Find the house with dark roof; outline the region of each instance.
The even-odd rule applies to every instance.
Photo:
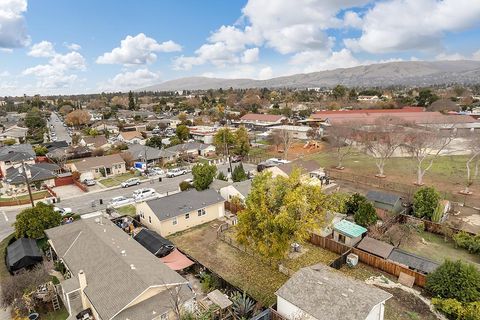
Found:
[[[188,281],[167,266],[109,220],[92,219],[80,219],[72,223],[45,230],[48,241],[55,253],[58,260],[64,264],[68,272],[69,277],[61,282],[58,287],[60,296],[70,315],[69,319],[74,319],[77,314],[89,307],[95,319],[102,320],[134,320],[173,319],[175,306],[172,302],[172,297],[178,302],[178,306],[192,311],[194,295],[188,285]]]
[[[145,161],[145,156],[148,164],[166,163],[170,162],[175,161],[176,157],[176,153],[164,149],[160,149],[138,144],[129,144],[127,151],[131,156],[134,161]]]
[[[320,169],[318,162],[311,160],[300,160],[302,159],[291,162],[285,163],[265,169],[267,171],[272,172],[272,176],[275,177],[279,175],[284,177],[288,177],[292,173],[294,169],[299,169],[303,175],[310,176],[310,173],[314,172]]]
[[[0,169],[2,176],[5,176],[8,169],[12,167],[17,166],[23,163],[28,164],[34,164],[36,156],[35,152],[30,144],[17,144],[19,145],[6,146],[0,147]]]
[[[175,154],[176,157],[183,155],[195,157],[200,156],[208,156],[214,154],[216,149],[214,145],[206,144],[194,141],[196,142],[189,142],[181,144],[176,145],[165,149],[165,151]]]
[[[11,167],[7,170],[6,175],[4,179],[4,183],[6,188],[11,190],[20,188],[24,187],[26,184],[24,173],[26,174],[32,184],[42,184],[51,187],[55,187],[55,179],[61,172],[61,168],[57,164],[45,162],[39,163],[32,163],[34,164],[26,163],[25,166],[25,173],[23,171],[23,167]]]
[[[5,141],[10,140],[15,141],[15,144],[17,144],[25,142],[28,130],[28,128],[19,127],[18,125],[14,125],[4,130],[0,134],[0,143],[4,144],[2,143]]]
[[[136,212],[140,217],[140,222],[145,226],[161,235],[163,237],[222,217],[225,215],[224,204],[225,200],[219,193],[214,190],[210,189],[199,191],[192,189],[190,190],[177,193],[164,197],[140,203],[137,204]]]
[[[303,319],[316,320],[333,319],[350,320],[384,320],[385,302],[393,296],[391,294],[374,286],[347,276],[332,268],[322,264],[318,264],[300,269],[275,293],[277,298],[277,312],[287,320]]]
[[[367,192],[366,197],[369,201],[371,201],[375,208],[381,210],[388,212],[396,213],[400,213],[403,209],[402,204],[402,200],[401,196],[395,194],[379,191],[372,190]]]

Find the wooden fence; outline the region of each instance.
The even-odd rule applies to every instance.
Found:
[[[351,253],[355,254],[359,257],[359,261],[365,264],[381,270],[390,274],[398,277],[401,272],[405,273],[415,278],[415,284],[420,287],[424,287],[426,283],[426,276],[423,274],[409,269],[408,267],[400,265],[392,261],[375,256],[357,248],[353,248],[337,242],[330,238],[323,237],[315,234],[312,234],[310,241],[313,244],[339,254],[343,254],[351,249]]]
[[[471,232],[455,228],[447,225],[443,223],[438,223],[427,220],[421,219],[410,215],[400,214],[400,223],[409,223],[418,224],[422,223],[425,231],[436,234],[444,236],[451,237],[455,234],[461,231],[465,232],[473,236],[477,235]]]

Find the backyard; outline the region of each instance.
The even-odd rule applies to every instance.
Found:
[[[125,215],[133,217],[137,216],[136,215],[136,207],[133,205],[124,205],[126,206],[119,207],[115,209],[119,215],[123,216]]]
[[[112,187],[120,185],[123,182],[131,178],[138,178],[142,180],[146,179],[146,177],[144,176],[139,176],[134,173],[127,172],[127,173],[122,174],[107,178],[99,180],[99,183],[106,187]]]

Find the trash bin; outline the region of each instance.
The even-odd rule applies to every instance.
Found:
[[[55,203],[56,203],[56,198],[52,198],[52,202]]]
[[[103,199],[99,199],[100,206],[101,205],[103,205]]]
[[[162,177],[159,177],[158,180],[160,182],[162,182]]]

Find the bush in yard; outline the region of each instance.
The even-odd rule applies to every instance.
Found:
[[[471,264],[465,263],[459,260],[454,262],[447,260],[433,272],[427,276],[426,289],[431,292],[434,296],[447,299],[450,298],[455,299],[461,302],[472,302],[480,300],[480,272],[476,267]]]
[[[224,181],[228,181],[228,179],[226,175],[221,171],[220,171],[217,176],[217,179],[220,180]]]
[[[208,293],[220,287],[219,279],[214,275],[209,273],[204,272],[206,273],[201,274],[201,283],[202,289],[203,291]]]
[[[15,230],[15,234],[17,238],[26,237],[35,239],[44,237],[44,230],[61,225],[62,217],[60,213],[54,211],[52,206],[39,202],[35,207],[22,210],[18,215],[14,224]]]
[[[368,202],[367,198],[357,193],[353,193],[346,201],[344,207],[343,213],[349,215],[354,215],[357,211],[359,207],[360,204],[363,203]]]
[[[480,235],[472,235],[466,232],[462,231],[453,236],[453,239],[455,243],[458,247],[463,248],[467,250],[471,253],[478,254],[480,254]]]
[[[432,303],[436,309],[440,311],[446,315],[448,319],[455,320],[476,320],[480,319],[480,302],[462,303],[455,299],[449,299],[433,298]]]
[[[232,179],[234,182],[238,182],[243,181],[248,179],[248,177],[245,171],[242,163],[239,164],[239,165],[234,168],[232,175]]]
[[[180,182],[179,187],[181,191],[185,191],[191,188],[192,188],[192,186],[189,182],[185,181],[181,181],[183,182]]]
[[[366,201],[367,202],[360,202],[357,210],[354,215],[354,219],[357,224],[367,228],[368,227],[374,224],[375,224],[378,219],[378,217],[376,211],[374,207],[370,202]]]
[[[430,220],[439,206],[440,196],[438,192],[432,187],[422,187],[415,192],[413,202],[414,215],[419,218],[424,218]]]
[[[199,191],[201,191],[207,189],[213,181],[216,171],[217,170],[215,165],[211,165],[204,163],[206,164],[197,164],[192,168],[193,182],[194,187]]]

